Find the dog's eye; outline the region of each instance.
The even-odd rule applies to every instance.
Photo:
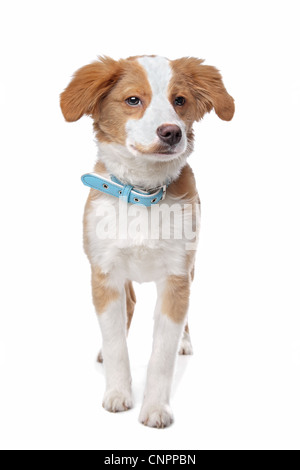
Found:
[[[126,99],[126,103],[130,105],[131,106],[137,106],[141,104],[141,100],[137,97],[133,96],[134,97],[128,97],[130,98]]]
[[[185,103],[185,98],[183,97],[177,97],[174,102],[175,106],[183,106]]]

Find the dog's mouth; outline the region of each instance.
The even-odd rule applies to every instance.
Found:
[[[142,146],[138,144],[132,145],[134,144],[130,144],[130,148],[135,152],[133,153],[139,153],[144,155],[153,156],[158,156],[171,157],[177,155],[176,149],[173,148],[169,146],[155,145],[152,146],[147,148]]]
[[[172,151],[160,151],[158,152],[152,153],[149,155],[156,155],[167,156],[171,156],[176,155],[176,152]]]
[[[173,155],[177,152],[173,151],[160,151],[155,154],[162,155]]]

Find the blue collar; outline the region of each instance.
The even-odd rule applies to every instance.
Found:
[[[113,176],[108,179],[101,176],[95,173],[90,173],[82,176],[81,179],[84,185],[104,193],[121,199],[125,202],[149,207],[158,203],[165,198],[167,187],[168,185],[161,186],[149,191],[143,191],[132,186],[122,184],[118,179]]]

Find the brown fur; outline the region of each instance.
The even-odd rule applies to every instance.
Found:
[[[171,184],[168,189],[168,194],[175,197],[180,197],[186,199],[190,201],[194,201],[198,202],[199,198],[197,190],[196,185],[194,174],[189,164],[186,164],[182,170],[180,175],[178,179]]]
[[[93,300],[97,314],[100,315],[102,314],[110,303],[118,299],[120,294],[117,290],[111,288],[108,284],[108,275],[104,274],[98,267],[92,265],[92,288]]]
[[[136,302],[136,298],[132,283],[133,282],[129,281],[125,284],[126,297],[127,315],[127,331],[129,331],[129,330],[134,312]]]
[[[68,86],[61,95],[60,103],[62,111],[66,120],[70,122],[76,121],[81,118],[84,114],[93,115],[98,104],[107,95],[122,73],[122,68],[120,63],[108,57],[103,57],[96,61],[79,69],[74,75],[72,80]]]
[[[66,120],[70,122],[78,120],[84,113],[94,118],[94,129],[99,142],[113,142],[124,146],[126,139],[125,125],[128,119],[140,119],[151,101],[152,93],[145,70],[134,58],[117,61],[104,56],[97,61],[83,67],[77,71],[69,85],[61,95],[61,108]],[[138,96],[142,101],[142,106],[130,107],[125,100],[132,96]]]
[[[138,62],[125,60],[122,63],[122,75],[109,94],[102,102],[93,116],[94,120],[94,128],[98,139],[103,142],[112,142],[124,145],[126,141],[126,131],[125,126],[128,119],[141,119],[152,98],[152,92],[147,77],[146,72]],[[126,103],[126,99],[132,96],[138,96],[142,101],[142,105],[135,107],[130,106]]]
[[[170,94],[171,100],[179,95],[186,98],[186,102],[184,106],[175,108],[179,114],[190,126],[194,120],[199,121],[206,112],[210,112],[214,108],[218,116],[222,119],[228,121],[232,119],[235,110],[233,98],[227,92],[224,86],[221,75],[217,69],[213,66],[203,65],[203,60],[187,57],[175,60],[170,62],[173,70],[174,74],[170,84]]]
[[[166,285],[165,291],[163,296],[162,309],[162,313],[165,314],[175,322],[177,323],[181,323],[185,320],[189,304],[190,286],[190,281],[188,276],[184,277],[171,275],[168,279]]]
[[[171,184],[168,189],[168,193],[172,196],[179,197],[188,201],[193,205],[193,211],[196,211],[196,204],[200,204],[200,201],[196,186],[194,174],[190,166],[187,164],[182,170],[180,175],[178,179]],[[194,272],[195,258],[196,252],[193,250],[189,250],[186,257],[187,265],[187,272],[190,274],[192,282],[194,278]]]
[[[195,280],[194,279],[195,273],[195,265],[196,251],[194,250],[191,250],[187,251],[186,259],[187,271],[189,273],[191,281]]]
[[[191,274],[190,272],[191,278],[192,283],[194,281],[195,273],[195,265],[194,265],[191,270]]]

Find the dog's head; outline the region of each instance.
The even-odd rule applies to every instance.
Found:
[[[125,60],[116,61],[108,57],[104,57],[93,63],[85,66],[78,70],[67,88],[61,95],[61,108],[66,121],[76,121],[85,114],[90,115],[93,119],[97,139],[101,142],[119,144],[126,147],[133,156],[145,156],[155,160],[166,161],[174,159],[192,150],[193,135],[192,124],[214,108],[217,115],[224,120],[231,120],[234,113],[234,100],[227,92],[223,84],[221,75],[214,66],[203,65],[203,61],[195,58],[184,58],[172,61],[158,56],[145,56],[143,57],[131,57]]]

